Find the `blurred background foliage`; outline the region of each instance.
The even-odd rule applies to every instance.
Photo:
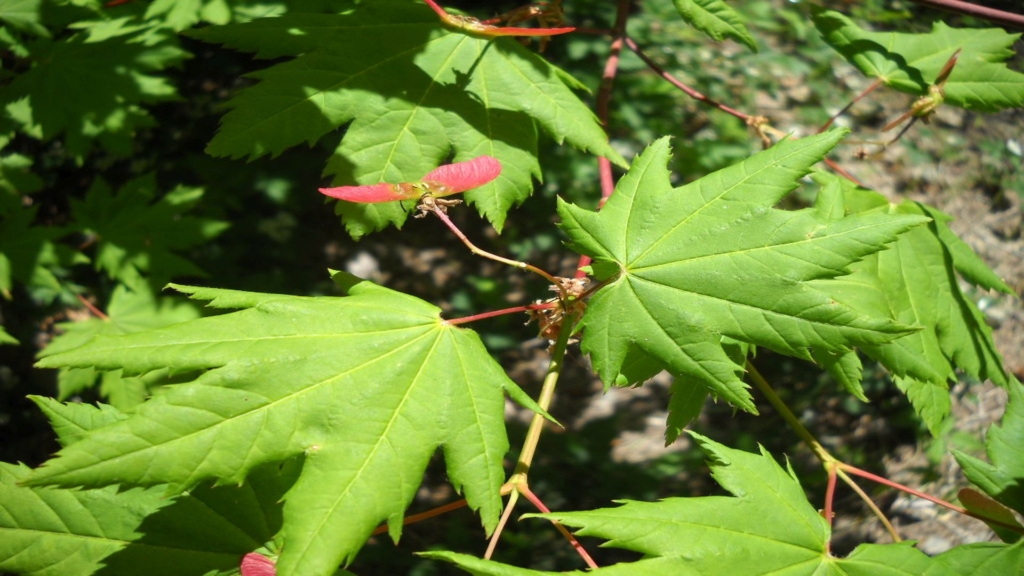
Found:
[[[162,326],[207,313],[180,297],[160,291],[168,281],[256,291],[311,295],[335,293],[326,269],[342,269],[440,304],[451,318],[550,297],[544,285],[513,270],[474,258],[435,221],[420,219],[355,242],[346,236],[331,206],[317,193],[322,165],[342,135],[249,163],[209,157],[203,151],[231,94],[252,82],[244,75],[267,64],[178,34],[191,28],[293,12],[330,11],[338,2],[213,0],[174,1],[0,0],[0,321],[0,460],[37,465],[58,447],[48,426],[27,393],[85,402],[104,401],[129,411],[155,389],[188,376],[153,373],[135,379],[83,370],[56,372],[33,369],[35,357],[75,346],[98,333],[122,333]],[[729,4],[743,16],[761,51],[755,53],[732,41],[714,43],[681,21],[671,0],[635,1],[628,27],[629,36],[661,66],[698,90],[737,109],[767,115],[783,131],[812,132],[867,84],[820,39],[807,17],[807,2],[736,0]],[[638,460],[614,455],[626,438],[658,445],[668,391],[662,382],[607,401],[577,350],[564,377],[553,413],[570,426],[565,434],[553,429],[543,438],[530,485],[554,509],[605,507],[613,500],[716,493],[697,451],[657,448]],[[870,406],[851,398],[816,367],[763,352],[756,363],[784,397],[842,459],[874,471],[883,471],[882,457],[902,446],[924,446],[934,470],[945,442],[976,449],[976,437],[955,434],[929,440],[910,407],[879,368],[867,367],[864,383]],[[759,151],[762,143],[741,121],[703,106],[672,87],[627,49],[615,81],[609,128],[612,144],[629,159],[660,135],[673,135],[675,177],[683,184]],[[576,262],[554,224],[555,195],[592,207],[600,197],[596,159],[543,138],[540,156],[545,178],[532,199],[512,212],[500,237],[470,210],[456,210],[452,218],[483,248],[527,260],[557,274],[571,275]],[[1024,195],[1019,129],[1016,144],[984,128],[987,118],[972,113],[957,126],[919,127],[905,138],[910,164],[930,164],[969,148],[982,160],[972,183],[990,190],[993,203],[1020,205],[1006,194]],[[407,529],[400,552],[384,537],[376,537],[351,568],[357,573],[434,575],[453,569],[417,560],[412,551],[440,548],[480,554],[482,530],[465,510]],[[814,501],[823,501],[824,475],[794,435],[779,433],[775,419],[734,413],[727,406],[710,405],[696,428],[720,442],[748,450],[762,442],[771,452],[791,456]],[[566,22],[595,32],[553,38],[543,54],[597,92],[608,51],[615,4],[604,0],[565,0]],[[522,316],[505,316],[473,325],[527,391],[538,390],[546,345]],[[983,26],[981,22],[934,12],[902,0],[822,1],[877,29],[926,32],[938,18],[956,26]],[[497,560],[543,569],[578,569],[578,559],[553,530],[515,525],[499,545]],[[858,132],[876,130],[901,112],[909,97],[889,95],[870,100],[843,119]],[[441,466],[430,469],[413,513],[451,500]],[[518,2],[453,1],[449,4],[485,18],[514,8]],[[839,502],[838,514],[864,515],[853,498]],[[627,558],[624,551],[604,550],[597,555],[600,564]],[[525,432],[521,414],[512,416],[513,447]],[[793,201],[813,200],[813,187]]]

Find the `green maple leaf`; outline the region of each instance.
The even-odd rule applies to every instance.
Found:
[[[1024,541],[1011,545],[995,543],[977,543],[962,545],[956,547],[935,557],[933,568],[925,572],[923,576],[936,576],[940,574],[966,575],[1003,574],[1024,574]]]
[[[176,275],[205,276],[205,272],[175,253],[203,243],[217,236],[229,226],[226,222],[191,217],[185,215],[202,197],[203,189],[180,186],[155,201],[156,189],[155,175],[149,174],[126,184],[116,196],[103,179],[96,179],[83,200],[71,199],[71,210],[77,225],[97,239],[97,252],[94,259],[97,269],[105,271],[111,278],[130,279],[136,274],[135,270],[149,272],[152,284],[160,285]]]
[[[65,404],[53,399],[46,397],[31,395],[27,397],[35,402],[48,419],[57,437],[58,443],[62,446],[68,446],[77,442],[86,436],[88,432],[127,419],[128,415],[113,406],[106,404],[93,405],[74,402]]]
[[[152,119],[139,105],[169,100],[177,97],[174,86],[156,73],[183,60],[188,55],[171,39],[113,37],[100,42],[90,42],[84,32],[54,41],[42,39],[26,43],[32,68],[16,77],[5,89],[0,101],[9,116],[19,124],[22,131],[35,138],[49,140],[63,134],[69,151],[80,157],[88,152],[94,139],[98,139],[109,149],[121,154],[130,154],[133,133],[139,127],[152,124]],[[72,86],[75,97],[67,97]]]
[[[158,18],[173,30],[180,31],[187,29],[202,20],[217,24],[223,24],[231,20],[231,8],[222,0],[205,1],[201,0],[156,0],[149,4],[144,15],[145,19]]]
[[[496,525],[501,505],[499,490],[505,479],[501,461],[508,447],[503,418],[503,389],[523,404],[534,406],[490,356],[475,333],[444,324],[437,308],[421,300],[339,274],[335,278],[347,288],[349,296],[313,298],[176,287],[215,306],[243,310],[140,334],[97,337],[88,345],[40,360],[44,367],[92,367],[138,373],[166,367],[172,371],[207,369],[195,382],[163,389],[124,421],[96,430],[33,473],[31,485],[96,486],[117,482],[134,485],[170,484],[171,492],[182,492],[205,478],[217,478],[219,483],[240,483],[254,466],[305,454],[302,474],[285,501],[282,537],[285,544],[278,566],[279,576],[331,574],[338,565],[351,559],[380,521],[387,520],[394,538],[400,533],[402,513],[415,494],[430,456],[442,445],[450,479],[479,513],[488,531]]]
[[[986,452],[991,463],[985,462],[968,454],[954,450],[953,453],[968,479],[1001,504],[1024,514],[1024,389],[1019,382],[1014,381],[1008,386],[1009,400],[1000,425],[991,425],[986,436]]]
[[[891,545],[862,545],[846,558],[836,558],[829,553],[830,526],[809,502],[791,469],[783,469],[762,447],[760,455],[727,448],[699,434],[690,433],[709,456],[714,480],[735,497],[721,496],[667,499],[654,503],[625,501],[621,507],[589,511],[523,515],[527,517],[555,519],[568,526],[580,528],[576,535],[606,539],[605,546],[628,549],[645,555],[644,559],[587,572],[591,574],[741,574],[750,576],[776,574],[798,575],[844,574],[900,576],[920,575],[933,564],[931,559],[906,543]],[[443,552],[422,555],[451,561],[475,574],[513,575],[520,574],[551,574],[547,572],[507,570],[507,566],[462,555]]]
[[[39,36],[49,37],[49,31],[40,23],[40,16],[42,0],[0,0],[0,19],[14,28],[27,31]]]
[[[81,255],[55,241],[67,233],[66,229],[59,227],[34,226],[38,207],[24,208],[20,202],[20,197],[0,191],[0,269],[0,295],[10,300],[14,281],[19,281],[50,301],[64,290],[57,276],[63,267],[81,259]]]
[[[253,53],[260,58],[298,57],[250,75],[261,81],[232,99],[219,131],[206,150],[213,155],[256,158],[305,142],[312,144],[330,132],[348,124],[345,135],[325,171],[338,184],[416,181],[453,155],[455,162],[489,154],[504,165],[500,178],[465,195],[500,231],[509,207],[521,203],[532,191],[532,178],[541,178],[536,149],[538,123],[554,138],[624,163],[608,142],[595,116],[571,91],[583,86],[510,38],[486,39],[447,29],[424,3],[399,0],[374,0],[337,15],[298,14],[197,31],[195,37]],[[399,203],[360,205],[339,203],[348,231],[357,237],[390,224],[402,225],[408,213]]]
[[[896,381],[931,430],[936,431],[951,409],[947,382],[956,380],[955,370],[959,369],[978,379],[989,379],[1001,386],[1008,386],[1008,377],[983,314],[958,285],[957,275],[980,287],[1013,294],[1012,290],[988,268],[980,258],[948,228],[951,217],[923,204],[907,201],[893,206],[880,194],[860,188],[835,176],[820,174],[815,177],[822,185],[817,205],[835,218],[845,218],[847,214],[897,214],[927,216],[932,222],[901,235],[887,250],[868,256],[854,265],[852,274],[829,282],[831,293],[845,303],[866,314],[891,314],[900,323],[923,327],[918,332],[888,343],[863,345],[862,349],[894,374]]]
[[[816,363],[826,369],[829,373],[845,390],[864,402],[868,402],[861,383],[863,371],[863,366],[858,355],[854,350],[835,353],[822,350],[812,350],[812,355]]]
[[[925,34],[869,32],[860,28],[841,13],[812,7],[814,23],[826,41],[848,61],[867,76],[880,79],[888,86],[914,95],[925,95],[955,51],[961,50],[957,63],[944,85],[945,102],[964,108],[991,111],[1024,105],[1024,74],[1010,70],[1004,62],[1014,54],[1012,47],[1020,34],[1009,34],[999,28],[981,29],[954,29],[939,21],[934,24],[932,32]]]
[[[35,576],[73,576],[129,574],[142,570],[154,576],[177,576],[182,574],[237,575],[241,557],[247,552],[277,548],[272,539],[282,523],[279,501],[299,473],[300,462],[288,462],[281,466],[269,464],[251,473],[245,486],[212,488],[204,484],[188,494],[168,499],[161,488],[119,490],[115,487],[86,490],[51,488],[27,488],[18,485],[30,475],[27,467],[0,463],[0,555],[0,570]],[[85,439],[90,432],[126,420],[128,416],[107,405],[63,404],[48,398],[32,397],[51,421],[61,443],[67,447]]]
[[[4,156],[0,156],[0,193],[13,195],[20,194],[29,194],[37,191],[43,187],[43,180],[29,170],[32,164],[32,158],[19,154],[11,154]]]
[[[582,348],[592,356],[595,368],[607,384],[636,382],[627,367],[634,360],[643,365],[652,359],[678,377],[705,385],[709,391],[746,410],[755,410],[749,394],[737,375],[743,365],[727,355],[722,346],[723,336],[810,360],[810,348],[843,353],[856,344],[883,343],[913,331],[909,327],[892,322],[887,315],[863,315],[833,299],[827,291],[811,287],[808,281],[847,274],[851,263],[883,248],[901,232],[927,221],[925,217],[876,215],[831,221],[816,210],[786,211],[771,209],[844,134],[837,131],[804,139],[785,141],[739,164],[675,190],[668,181],[668,140],[661,140],[636,159],[604,208],[595,213],[560,201],[558,209],[574,249],[593,258],[596,279],[609,282],[592,296],[584,316]]]
[[[745,45],[753,51],[757,53],[757,45],[747,29],[741,17],[727,4],[722,0],[672,0],[681,16],[690,24],[716,41],[721,41],[728,36]]]
[[[68,351],[83,345],[99,335],[116,335],[140,332],[198,318],[200,313],[194,305],[167,297],[157,298],[144,280],[137,276],[129,285],[122,284],[115,288],[106,311],[106,318],[90,318],[84,321],[60,323],[56,327],[64,332],[54,339],[40,354],[40,358]],[[122,377],[119,371],[100,373],[91,368],[65,369],[58,373],[58,399],[65,399],[101,382],[100,395],[121,411],[129,411],[143,401],[153,386],[169,382],[167,370],[158,370],[138,377]]]

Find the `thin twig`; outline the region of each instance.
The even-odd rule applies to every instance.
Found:
[[[80,294],[75,294],[76,298],[95,316],[100,319],[106,321],[110,318],[89,301],[85,297]]]
[[[498,541],[511,515],[519,496],[519,490],[513,489],[497,526],[489,541],[486,551],[483,557],[487,561],[492,557]]]
[[[838,118],[847,112],[852,106],[875,90],[883,85],[882,79],[876,79],[876,80],[834,115],[818,129],[818,133],[821,133],[828,129],[834,122]]]
[[[1024,15],[1007,12],[957,0],[910,0],[920,5],[977,17],[1000,25],[1018,28],[1024,28]]]
[[[716,108],[747,122],[751,120],[752,116],[722,104],[685,84],[651,59],[632,39],[627,37],[625,40],[626,45],[652,69],[656,73],[694,99]]]
[[[824,163],[841,176],[861,187],[866,187],[868,186],[851,174],[831,159],[826,157],[824,159]]]
[[[839,461],[825,450],[782,401],[749,360],[746,366],[755,385],[768,399],[780,414],[829,470],[836,469],[836,474],[859,495],[880,520],[896,542],[902,541],[891,523],[871,499],[846,473],[853,474],[921,498],[964,515],[1020,533],[1024,533],[1021,527],[1003,523],[1001,521],[976,514],[966,509],[920,491]]]
[[[803,425],[775,392],[753,364],[748,359],[746,367],[755,385],[776,409],[786,422],[808,446],[826,468],[826,470],[834,469],[839,477],[859,495],[889,531],[896,542],[900,541],[899,537],[891,523],[868,495],[843,472],[843,463],[831,455]]]
[[[550,519],[550,521],[562,535],[566,538],[588,566],[593,569],[599,568],[599,567],[575,536],[558,520]],[[551,512],[544,504],[542,500],[538,497],[525,484],[516,488],[542,512],[549,515]]]
[[[836,462],[838,468],[836,474],[849,487],[855,492],[876,516],[890,535],[894,542],[901,542],[902,540],[894,526],[882,511],[868,495],[842,469],[842,463]]]
[[[609,57],[606,61],[596,100],[596,114],[608,137],[610,138],[609,123],[609,109],[615,77],[617,73],[622,47],[626,33],[626,28],[631,0],[618,0],[616,18],[612,32],[613,38],[610,47]],[[614,192],[614,180],[610,160],[600,155],[598,159],[601,190],[601,198],[598,205],[599,210]],[[580,269],[590,264],[591,258],[586,255],[581,255],[578,261],[574,278],[582,278],[587,275]]]
[[[607,133],[609,132],[609,108],[615,79],[618,69],[623,42],[625,41],[626,27],[631,0],[619,0],[618,5],[613,37],[608,58],[605,64],[599,89],[596,100],[596,112],[599,120]],[[614,183],[610,161],[602,155],[599,159],[600,180],[602,192],[601,205],[610,197],[614,190]]]
[[[627,37],[625,41],[626,45],[638,55],[653,71],[688,95],[697,100],[743,120],[747,125],[756,129],[761,135],[763,139],[767,139],[766,132],[778,138],[785,137],[785,133],[768,125],[764,125],[765,118],[750,115],[722,104],[685,84],[656,63],[640,49],[634,41]],[[863,183],[833,161],[825,157],[824,162],[837,173],[858,185],[863,187]]]
[[[1018,533],[1024,533],[1024,529],[1019,526],[1004,523],[998,520],[976,514],[969,510],[912,488],[844,463],[839,463],[840,470],[848,472],[921,498],[951,510],[983,521],[990,524],[994,524]]]
[[[403,518],[403,525],[407,525],[440,515],[444,513],[464,507],[468,504],[466,498],[461,500],[449,503],[422,513]],[[389,528],[387,524],[383,524],[375,529],[371,535],[378,535],[387,532]]]
[[[497,255],[479,248],[472,243],[465,235],[450,219],[447,215],[443,206],[434,206],[430,211],[442,221],[463,243],[473,254],[501,263],[517,268],[526,270],[534,273],[544,278],[558,289],[561,299],[566,299],[568,296],[564,287],[554,276],[543,270],[527,263],[506,258]]]

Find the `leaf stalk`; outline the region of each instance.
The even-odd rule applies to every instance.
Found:
[[[752,363],[748,359],[746,366],[752,381],[794,431],[805,443],[822,463],[830,475],[834,473],[859,495],[865,503],[880,520],[896,543],[902,540],[890,521],[865,492],[844,473],[844,464],[829,453],[801,422],[776,393]],[[831,511],[832,495],[827,495],[826,509],[827,519],[831,525]],[[834,485],[834,480],[830,479],[830,485]]]
[[[990,525],[996,525],[1024,535],[1024,528],[978,514],[939,498],[858,468],[838,460],[827,451],[799,421],[748,359],[746,366],[754,385],[762,392],[783,418],[819,459],[829,474],[829,483],[826,494],[825,515],[831,526],[831,509],[835,476],[843,480],[850,488],[854,490],[878,518],[895,542],[902,541],[895,528],[869,496],[850,478],[849,473],[923,499],[948,509],[982,521]]]
[[[977,514],[967,509],[909,487],[860,469],[848,464],[839,463],[840,470],[862,477],[926,500],[948,509],[985,522],[989,524],[994,524],[1024,535],[1024,528],[1012,524],[1008,524],[998,520]]]
[[[595,569],[599,567],[575,536],[558,520],[550,519],[552,523],[556,528],[570,543],[576,551],[590,568]],[[541,499],[534,494],[525,483],[516,488],[531,502],[542,512],[549,515],[551,512],[546,506]]]
[[[557,307],[556,302],[546,302],[548,303],[531,304],[507,308],[473,315],[449,320],[446,320],[446,324],[453,325],[463,324],[494,317],[522,312],[550,309]]]
[[[568,295],[563,285],[554,276],[543,270],[527,263],[503,257],[484,250],[473,244],[466,236],[451,220],[447,215],[444,207],[439,205],[429,206],[429,211],[439,218],[459,239],[473,254],[517,268],[529,271],[542,277],[558,289],[561,299],[567,299]]]

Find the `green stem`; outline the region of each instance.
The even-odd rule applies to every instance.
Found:
[[[838,460],[831,456],[809,431],[802,424],[772,388],[751,362],[747,360],[746,367],[753,383],[779,413],[787,423],[808,446],[825,466],[831,463],[838,463]]]
[[[538,400],[538,404],[545,412],[549,409],[564,361],[565,352],[574,326],[578,318],[575,314],[569,314],[563,319],[558,338],[553,346],[551,353],[551,359]],[[534,414],[530,425],[514,472],[508,483],[513,485],[520,479],[524,482],[535,455],[537,446],[546,418],[540,414]]]
[[[501,493],[510,495],[501,519],[489,543],[485,557],[490,559],[520,493],[529,492],[527,476],[543,429],[545,417],[536,412],[532,419],[513,474],[502,487]],[[565,352],[574,326],[578,319],[577,313],[564,316],[561,330],[551,352],[551,359],[537,403],[545,413],[549,410],[560,373],[563,366]]]
[[[844,464],[831,455],[802,424],[788,407],[776,393],[752,363],[748,359],[746,367],[755,385],[776,409],[783,418],[819,459],[828,471],[836,470],[836,475],[857,493],[879,519],[896,542],[902,541],[892,524],[884,514],[870,498],[843,470]]]

